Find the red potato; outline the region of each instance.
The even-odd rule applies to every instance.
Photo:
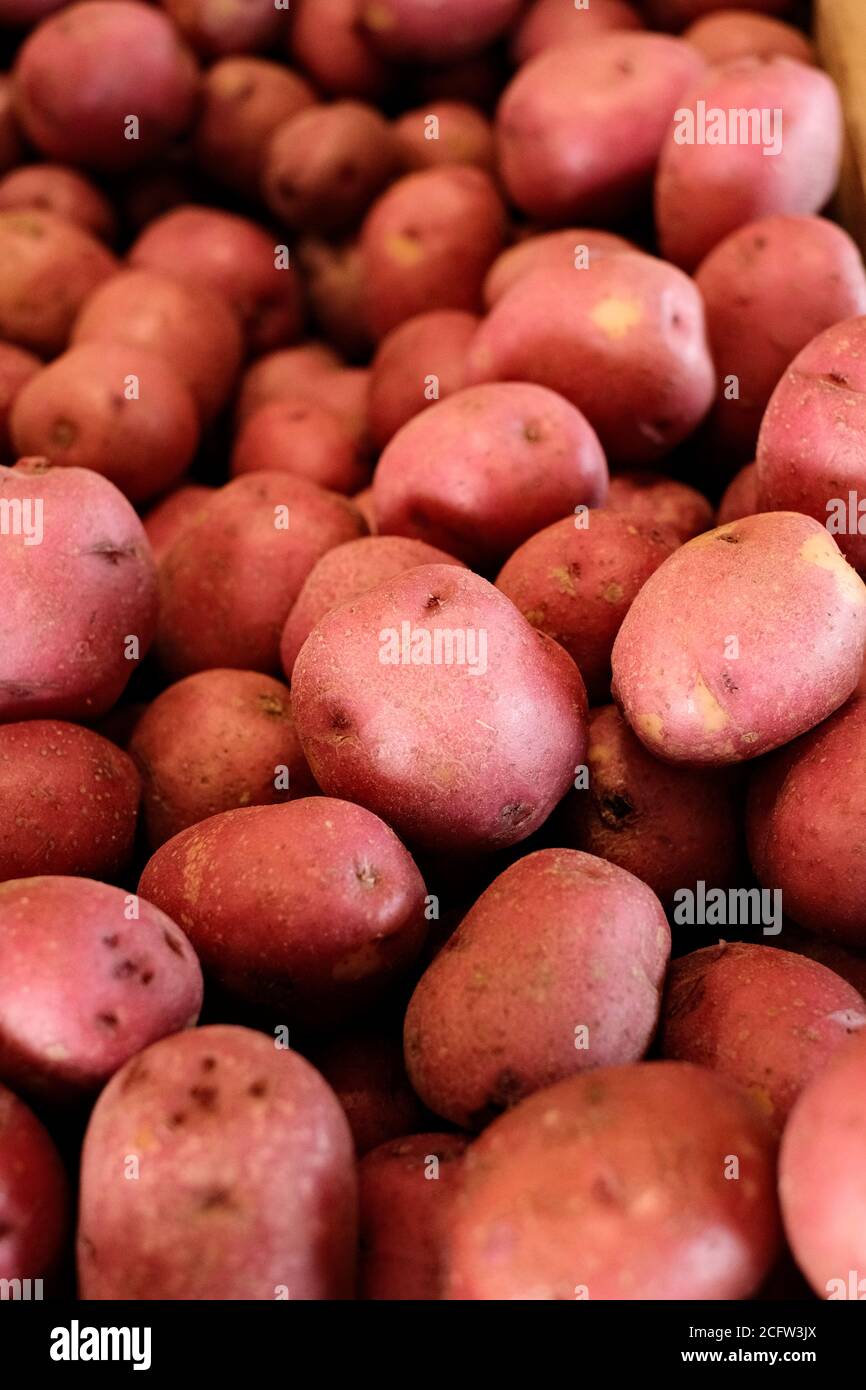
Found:
[[[585,219],[594,222],[616,219],[632,211],[648,193],[659,153],[683,91],[697,80],[705,64],[696,49],[682,41],[655,34],[613,32],[583,42],[548,49],[521,68],[502,96],[496,120],[501,176],[511,199],[524,212],[547,223]]]
[[[76,170],[59,164],[42,163],[14,168],[0,182],[0,210],[19,209],[35,209],[47,212],[76,224],[100,239],[112,242],[116,233],[116,216],[110,200],[95,185]]]
[[[385,823],[363,807],[325,796],[224,812],[182,832],[159,848],[143,870],[140,893],[182,922],[207,974],[233,995],[286,1016],[291,1026],[320,1029],[342,1025],[380,1000],[418,957],[426,935],[424,882],[409,853]]]
[[[383,449],[400,428],[435,401],[451,396],[463,386],[463,372],[466,353],[481,320],[475,315],[459,310],[437,310],[407,319],[389,332],[382,340],[373,360],[369,407],[370,431],[375,444]]]
[[[200,110],[193,136],[195,159],[200,168],[218,182],[250,198],[258,197],[265,149],[269,139],[278,126],[315,101],[314,90],[301,76],[272,61],[238,54],[218,61],[203,74]]]
[[[863,443],[866,432],[866,415],[863,392],[866,382],[863,354],[866,343],[866,317],[861,317],[828,328],[798,354],[774,391],[762,422],[757,451],[757,491],[761,510],[788,508],[806,513],[825,525],[850,563],[866,573],[866,506],[866,468]]]
[[[284,397],[297,394],[326,378],[325,392],[332,386],[332,378],[342,367],[341,357],[325,343],[310,341],[294,347],[273,352],[260,357],[248,367],[241,381],[236,410],[237,424],[242,425],[260,408]]]
[[[866,1003],[854,988],[830,970],[806,957],[765,944],[723,943],[690,953],[671,963],[659,1034],[663,1057],[692,1062],[728,1077],[750,1093],[766,1114],[774,1130],[780,1134],[797,1097],[853,1035],[866,1027]]]
[[[190,527],[183,532],[160,566],[160,617],[157,650],[163,669],[176,678],[220,666],[267,673],[279,671],[279,643],[285,620],[314,564],[328,549],[364,534],[364,521],[349,501],[304,479],[277,472],[249,473],[216,490]]]
[[[361,243],[368,323],[377,340],[408,318],[433,309],[480,310],[484,276],[503,245],[505,226],[504,205],[491,179],[482,170],[460,166],[444,166],[410,174],[395,182],[374,204],[362,227]]]
[[[142,524],[148,539],[154,559],[159,564],[184,531],[195,521],[204,504],[213,496],[214,489],[198,484],[182,484],[157,503],[142,517]]]
[[[285,5],[276,6],[273,0],[221,0],[215,5],[212,0],[159,0],[161,4],[183,37],[197,53],[206,59],[258,52],[271,48],[281,36],[286,24]]]
[[[200,432],[198,413],[190,390],[176,377],[169,360],[140,347],[98,342],[75,345],[29,380],[16,395],[10,418],[10,433],[18,455],[40,456],[57,466],[91,469],[105,476],[135,503],[150,500],[177,482],[189,466],[197,448]]]
[[[747,58],[705,72],[681,97],[675,119],[669,123],[662,146],[655,189],[656,226],[662,255],[689,271],[694,269],[726,236],[749,223],[773,214],[808,215],[819,212],[830,199],[838,181],[843,141],[843,120],[838,92],[831,78],[819,69],[782,56]],[[726,143],[716,143],[719,128]]]
[[[250,416],[236,436],[231,457],[231,472],[233,476],[264,470],[285,472],[341,493],[353,493],[369,478],[369,471],[361,460],[357,439],[341,417],[302,396],[287,396],[260,409]]]
[[[141,523],[124,497],[108,480],[88,470],[52,468],[40,460],[23,460],[13,469],[0,468],[0,591],[5,596],[0,611],[0,722],[30,718],[93,719],[105,713],[119,698],[135,668],[151,644],[156,624],[157,592],[155,567]]]
[[[866,750],[866,702],[859,696],[801,739],[758,766],[749,796],[747,827],[750,857],[759,881],[767,887],[781,889],[786,913],[803,927],[857,949],[866,946],[866,878],[860,850],[862,828],[866,829],[866,794],[859,773]]]
[[[661,531],[641,526],[630,517],[600,509],[568,517],[534,534],[512,553],[497,577],[496,586],[507,595],[533,626],[560,643],[574,660],[584,680],[591,705],[609,699],[611,673],[610,658],[613,642],[628,608],[645,581],[670,554],[673,547]]]
[[[173,209],[149,224],[130,249],[131,265],[159,271],[196,283],[201,283],[224,294],[240,316],[252,351],[265,352],[296,339],[300,335],[302,320],[301,291],[297,274],[287,260],[281,240],[247,218],[213,208],[189,204]]]
[[[407,1072],[416,1091],[432,1110],[463,1128],[478,1129],[532,1092],[585,1069],[636,1062],[645,1054],[655,1031],[671,942],[668,921],[655,894],[630,874],[595,857],[565,848],[534,852],[506,869],[480,897],[421,977],[410,1002],[403,1029]]]
[[[799,928],[792,922],[786,920],[782,940],[786,949],[813,960],[826,967],[845,980],[866,999],[866,955],[852,952],[829,938],[816,936]]]
[[[28,210],[0,211],[0,260],[5,268],[0,288],[0,335],[18,345],[47,357],[63,351],[81,304],[95,288],[118,270],[116,259],[103,244],[80,227],[48,213]]]
[[[330,612],[315,628],[301,650],[293,670],[293,711],[304,751],[317,782],[328,795],[348,796],[380,814],[408,840],[431,849],[466,853],[517,844],[541,825],[568,788],[585,751],[586,696],[577,668],[563,650],[530,627],[505,596],[472,572],[451,566],[433,565],[412,569]]]
[[[368,536],[336,547],[323,555],[309,575],[288,617],[281,641],[281,661],[286,675],[290,679],[297,655],[313,628],[336,607],[355,598],[395,576],[420,565],[443,564],[462,565],[459,560],[419,540],[393,536]]]
[[[742,468],[735,476],[722,496],[717,513],[716,524],[720,526],[758,513],[760,509],[758,502],[758,488],[757,467],[755,463],[750,463]]]
[[[596,430],[610,462],[635,465],[657,461],[691,433],[705,416],[713,400],[715,375],[706,335],[703,301],[693,282],[674,267],[651,256],[622,254],[592,261],[587,269],[539,270],[521,277],[495,305],[479,329],[469,350],[465,378],[468,385],[497,380],[531,380],[559,392],[581,410]]]
[[[491,115],[499,94],[503,79],[501,58],[497,49],[492,49],[443,64],[438,62],[414,70],[413,98],[426,103],[453,102],[466,103]]]
[[[365,31],[358,21],[358,0],[294,0],[289,36],[289,50],[293,59],[308,72],[318,87],[336,96],[348,96],[371,99],[381,94],[386,85],[389,70],[370,42]]]
[[[590,711],[587,759],[589,785],[572,790],[557,812],[556,829],[560,842],[602,858],[634,875],[654,891],[667,909],[673,906],[676,892],[700,881],[723,888],[736,882],[744,860],[742,837],[742,798],[738,781],[725,773],[671,766],[651,756],[614,706],[607,705]]]
[[[859,679],[866,639],[866,589],[823,527],[811,519],[791,511],[756,515],[712,530],[681,547],[648,579],[626,615],[615,642],[612,657],[614,698],[637,735],[652,753],[669,761],[709,765],[741,762],[776,748],[821,722],[847,699]],[[797,613],[797,638],[791,641],[790,614]]]
[[[771,1270],[780,1245],[775,1186],[775,1147],[760,1113],[737,1086],[697,1066],[669,1061],[599,1069],[540,1091],[494,1122],[470,1147],[464,1160],[463,1185],[452,1216],[447,1297],[458,1300],[725,1300],[749,1298]],[[730,1181],[732,1158],[736,1158],[739,1181]]]
[[[466,102],[452,101],[438,101],[432,111],[426,105],[406,112],[395,121],[393,129],[405,167],[414,171],[444,165],[470,165],[491,173],[495,172],[496,160],[495,141],[491,123],[481,111]]]
[[[582,269],[592,261],[603,256],[625,252],[639,252],[639,248],[632,243],[613,233],[585,228],[570,228],[530,236],[503,251],[492,264],[484,283],[484,303],[489,310],[521,277],[538,270]]]
[[[24,160],[24,147],[21,132],[16,119],[14,109],[14,88],[11,78],[3,72],[0,76],[0,174],[4,174],[13,169]],[[0,0],[0,26],[3,22],[2,0]]]
[[[353,1135],[357,1155],[361,1157],[379,1145],[425,1128],[431,1119],[410,1085],[403,1062],[402,1040],[399,1034],[365,1030],[339,1034],[313,1050],[313,1061],[334,1091],[347,1117]]]
[[[0,0],[0,26],[29,26],[35,24],[51,12],[59,8],[65,0]]]
[[[318,237],[306,237],[296,245],[296,253],[304,278],[309,309],[319,332],[345,356],[353,360],[368,360],[373,342],[367,326],[364,298],[361,251],[357,239],[336,243]]]
[[[301,397],[339,417],[348,429],[364,456],[370,451],[369,428],[369,399],[371,375],[369,369],[351,367],[321,370],[311,356],[301,361],[300,350],[298,360],[289,361],[289,354],[277,353],[262,359],[249,370],[243,381],[238,404],[238,417],[243,423],[260,407],[289,398]]]
[[[684,39],[699,49],[710,64],[719,65],[744,57],[755,56],[762,58],[781,55],[807,63],[814,63],[816,59],[813,45],[802,31],[767,14],[744,13],[731,7],[721,9],[696,20],[684,33]]]
[[[866,1197],[863,1186],[863,1174],[866,1163],[866,1038],[862,1035],[842,1049],[825,1071],[805,1090],[794,1109],[782,1140],[779,1168],[779,1192],[786,1235],[797,1262],[816,1293],[829,1300],[862,1300],[866,1291],[863,1272],[866,1267]]]
[[[738,10],[759,11],[764,14],[779,15],[788,13],[792,6],[792,0],[644,0],[644,7],[650,22],[664,28],[680,30],[697,19],[720,10]]]
[[[0,885],[0,1073],[12,1086],[56,1103],[76,1100],[99,1089],[125,1062],[157,1039],[195,1024],[202,1004],[202,977],[198,961],[183,932],[158,908],[115,887],[81,877],[45,876],[13,880]]]
[[[365,1156],[359,1167],[359,1205],[361,1258],[359,1276],[359,1297],[364,1300],[423,1301],[440,1300],[451,1214],[461,1180],[462,1160],[468,1141],[461,1135],[428,1133],[412,1135],[385,1143]]]
[[[553,392],[533,384],[506,381],[461,391],[416,416],[397,432],[380,457],[373,479],[374,504],[380,532],[427,541],[481,570],[495,567],[534,532],[578,508],[603,504],[608,480],[605,458],[596,435],[580,412]]]
[[[822,218],[778,215],[747,224],[720,242],[697,269],[695,280],[706,304],[707,330],[719,380],[717,401],[709,424],[715,440],[727,457],[754,458],[759,429],[773,390],[793,360],[824,328],[866,312],[866,271],[857,245],[842,229]],[[730,398],[732,379],[736,379],[737,398]]]
[[[9,432],[9,417],[17,395],[22,388],[42,367],[42,362],[33,354],[11,343],[0,342],[0,459],[4,462],[12,462],[12,444]]]
[[[150,270],[124,270],[98,287],[83,304],[72,331],[72,344],[97,343],[121,343],[130,348],[144,348],[163,357],[192,392],[204,420],[210,422],[227,403],[240,370],[243,356],[243,340],[237,316],[221,295],[202,284],[186,283],[173,276]]]
[[[60,1265],[70,1221],[68,1183],[59,1154],[47,1131],[22,1100],[0,1085],[0,1269],[0,1280],[50,1280]],[[39,1297],[31,1285],[31,1293],[22,1293],[20,1297]]]
[[[710,529],[713,524],[713,509],[706,497],[694,488],[663,475],[646,471],[633,471],[615,474],[611,479],[606,506],[607,510],[629,515],[638,523],[658,529],[671,538],[684,542]]]
[[[79,1295],[85,1300],[300,1301],[351,1298],[354,1285],[356,1241],[356,1187],[351,1140],[346,1121],[329,1086],[301,1056],[257,1032],[240,1027],[210,1026],[162,1040],[130,1061],[101,1094],[92,1113],[84,1141],[78,1232]],[[130,1156],[136,1157],[138,1181],[125,1181]]]
[[[141,771],[143,782],[142,804],[146,837],[152,849],[189,827],[220,813],[251,805],[277,804],[314,793],[316,788],[304,758],[291,714],[290,691],[281,682],[259,673],[234,670],[204,670],[170,686],[149,705],[135,725],[128,749]]]
[[[13,72],[17,115],[27,136],[47,159],[113,172],[125,170],[159,157],[191,124],[196,109],[198,77],[195,61],[171,22],[160,10],[136,0],[82,0],[43,20],[25,41],[18,54]]]
[[[26,878],[42,874],[70,874],[111,880],[125,868],[131,856],[141,791],[140,777],[130,757],[94,731],[58,721],[33,720],[0,725],[0,880]]]
[[[391,126],[374,107],[348,100],[307,106],[274,130],[264,155],[261,190],[267,205],[282,224],[290,228],[332,234],[356,226],[374,199],[400,169],[399,149]]]
[[[478,52],[504,33],[517,15],[522,0],[440,0],[434,7],[426,0],[360,0],[359,8],[361,21],[377,49],[390,58],[405,60],[421,60],[431,63],[453,60]]]
[[[644,22],[634,5],[627,0],[592,0],[591,4],[579,7],[570,0],[534,0],[516,28],[511,43],[511,55],[516,65],[521,65],[546,49],[569,43],[583,42],[609,30],[628,30],[643,29]]]

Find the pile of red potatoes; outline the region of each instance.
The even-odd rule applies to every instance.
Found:
[[[839,178],[844,122],[836,85],[815,61],[805,10],[778,0],[310,0],[0,0],[0,982],[0,1279],[42,1281],[46,1296],[137,1300],[866,1298],[866,408],[866,271],[858,247],[827,214]]]

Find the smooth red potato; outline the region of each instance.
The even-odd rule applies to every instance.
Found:
[[[754,462],[744,466],[731,481],[721,499],[716,518],[716,524],[720,526],[759,513],[757,467]]]
[[[147,841],[153,850],[183,830],[221,812],[251,805],[277,804],[314,793],[315,785],[304,758],[293,722],[289,688],[273,678],[253,672],[219,669],[202,671],[172,685],[156,697],[137,722],[128,749],[143,774],[142,807]]]
[[[132,760],[110,741],[89,729],[57,721],[31,720],[0,725],[0,881],[46,874],[70,874],[111,880],[125,867],[131,857],[141,791],[140,778]]]
[[[582,269],[594,259],[623,252],[638,252],[639,248],[624,238],[615,234],[590,228],[569,228],[530,236],[503,251],[492,264],[484,283],[484,304],[489,310],[523,276],[537,270]]]
[[[535,0],[516,28],[511,43],[511,55],[516,65],[521,65],[548,48],[565,44],[585,41],[609,30],[643,29],[644,22],[634,5],[627,0],[592,0],[591,4],[578,7],[570,0]]]
[[[601,509],[569,517],[535,533],[512,553],[495,580],[498,588],[504,592],[532,625],[561,644],[572,657],[581,673],[591,705],[608,700],[610,689],[610,656],[615,638],[626,612],[643,583],[670,554],[673,546],[657,529],[640,526],[633,518]]]
[[[17,395],[22,388],[43,366],[41,360],[32,353],[11,343],[0,342],[0,460],[12,463],[12,444],[9,433],[9,417]]]
[[[356,1153],[361,1157],[379,1145],[427,1127],[431,1118],[410,1085],[403,1062],[402,1038],[399,1033],[365,1030],[337,1035],[312,1049],[312,1060],[333,1089],[346,1115],[355,1143]]]
[[[272,134],[279,125],[316,100],[312,87],[299,75],[273,61],[238,54],[221,59],[206,71],[202,81],[201,105],[193,136],[196,163],[216,181],[250,198],[258,197],[265,149]]]
[[[505,596],[477,575],[454,566],[430,565],[408,571],[330,612],[313,630],[294,664],[292,690],[296,723],[310,768],[326,794],[350,797],[380,814],[409,841],[434,849],[465,853],[516,844],[540,826],[569,787],[585,751],[586,696],[576,666],[560,647],[532,629]]]
[[[316,237],[306,237],[296,245],[297,258],[303,274],[310,313],[317,328],[338,351],[353,361],[368,359],[372,348],[372,339],[367,326],[364,298],[361,251],[357,239],[337,243]]]
[[[213,489],[200,484],[188,483],[179,486],[154,505],[142,518],[142,524],[148,539],[154,559],[159,564],[180,536],[196,519],[202,507],[213,495]]]
[[[370,99],[380,95],[385,88],[389,75],[388,68],[369,40],[358,20],[358,0],[295,0],[292,9],[292,21],[289,32],[289,51],[293,60],[306,70],[318,87],[336,96],[347,96]]]
[[[708,14],[694,22],[682,36],[701,51],[710,64],[719,65],[742,57],[753,56],[764,58],[776,55],[783,55],[807,63],[816,62],[815,50],[807,35],[800,30],[767,14],[744,13],[731,7]]]
[[[204,420],[211,421],[227,403],[242,365],[243,341],[238,318],[222,295],[202,284],[187,283],[173,276],[156,271],[131,269],[120,272],[98,287],[83,304],[72,331],[72,343],[116,343],[148,349],[167,360],[194,395]]]
[[[866,955],[851,951],[829,938],[814,935],[797,927],[793,922],[785,921],[784,933],[779,943],[789,950],[812,959],[825,966],[844,979],[866,999]]]
[[[324,377],[331,378],[342,365],[341,356],[325,343],[310,341],[294,347],[276,351],[260,357],[248,367],[241,381],[236,410],[236,422],[241,425],[263,406],[287,396],[297,394],[300,388],[304,388]]]
[[[118,267],[116,259],[100,241],[76,225],[48,213],[29,210],[0,211],[0,261],[5,269],[0,285],[0,336],[43,356],[54,356],[67,346],[72,327],[81,305],[97,286],[114,274]]]
[[[406,175],[391,186],[374,204],[362,227],[361,243],[368,323],[377,340],[408,318],[433,309],[459,309],[473,313],[480,309],[484,276],[504,243],[505,209],[492,180],[482,170],[460,166],[444,166]]]
[[[653,889],[667,909],[673,906],[676,892],[700,881],[723,888],[738,882],[745,858],[742,830],[743,799],[738,780],[724,772],[674,767],[650,755],[614,706],[608,705],[590,711],[588,752],[589,786],[572,790],[557,812],[556,831],[560,842],[595,855],[625,869]]]
[[[697,81],[705,62],[696,49],[680,40],[656,34],[612,32],[581,43],[549,48],[521,68],[501,97],[496,120],[500,173],[510,198],[525,213],[546,223],[615,220],[633,211],[648,194],[661,147],[683,92]]]
[[[612,864],[571,849],[550,849],[528,855],[501,873],[473,906],[422,976],[407,1009],[404,1031],[405,1064],[413,1087],[430,1109],[463,1128],[480,1129],[504,1109],[545,1086],[583,1070],[638,1061],[646,1052],[655,1031],[665,973],[670,954],[670,929],[660,902],[646,885]]]
[[[157,650],[162,667],[175,678],[208,669],[226,667],[269,673],[279,671],[279,640],[288,614],[315,562],[330,548],[364,534],[364,520],[348,500],[303,479],[277,472],[248,473],[217,490],[165,557],[160,567],[160,617]]]
[[[452,1208],[460,1185],[466,1138],[458,1134],[413,1134],[387,1142],[366,1155],[359,1166],[359,1206],[361,1257],[359,1275],[359,1297],[365,1300],[422,1301],[440,1300]]]
[[[482,323],[469,350],[465,374],[467,386],[490,381],[533,381],[559,392],[579,408],[594,427],[610,462],[636,466],[657,461],[695,430],[708,411],[714,395],[715,375],[706,334],[703,302],[694,282],[674,267],[647,255],[623,254],[595,260],[585,269],[538,270],[521,277],[498,301]]]
[[[658,529],[683,543],[713,527],[713,509],[706,497],[694,488],[666,476],[648,471],[632,471],[615,474],[611,479],[606,506],[607,510],[625,513],[641,524]]]
[[[245,217],[213,208],[188,204],[163,214],[145,228],[131,248],[129,258],[133,266],[157,270],[196,283],[202,283],[224,294],[240,316],[252,351],[265,352],[299,338],[302,324],[301,289],[297,274],[280,249],[281,239]]]
[[[91,469],[105,476],[135,503],[150,500],[177,482],[191,463],[199,441],[200,427],[196,404],[187,385],[178,380],[168,360],[142,347],[96,342],[74,346],[30,379],[17,394],[10,415],[10,433],[19,455],[40,456],[57,466]]]
[[[78,226],[109,243],[116,235],[116,216],[110,200],[95,185],[76,170],[63,165],[44,163],[13,168],[0,182],[0,210],[19,209],[35,209],[48,212]]]
[[[646,582],[625,617],[612,651],[613,695],[634,731],[655,756],[692,764],[739,763],[781,746],[825,719],[847,699],[859,679],[866,640],[866,587],[846,562],[827,531],[812,519],[790,511],[752,516],[708,532],[678,549]],[[798,613],[797,643],[790,641],[790,613]]]
[[[41,460],[23,460],[12,469],[0,468],[0,499],[11,522],[0,530],[0,590],[5,596],[0,609],[0,722],[29,718],[94,719],[108,711],[121,694],[135,668],[149,649],[156,625],[157,589],[155,565],[142,526],[130,504],[108,480],[91,471],[49,467]]]
[[[517,15],[522,0],[442,0],[433,7],[425,0],[360,0],[359,8],[360,20],[375,47],[389,58],[404,60],[422,60],[429,63],[445,62],[478,52],[504,33]]]
[[[694,278],[706,304],[707,330],[719,381],[716,404],[709,423],[713,438],[726,457],[753,459],[759,431],[772,392],[793,360],[824,328],[866,312],[866,273],[858,246],[841,228],[822,218],[777,215],[752,222],[732,233],[716,246],[699,267]],[[737,398],[730,398],[732,380],[736,381]]]
[[[469,345],[480,323],[478,316],[459,310],[435,310],[408,319],[393,329],[382,339],[372,363],[369,410],[371,436],[377,446],[383,449],[403,425],[434,402],[451,396],[463,386],[463,367]]]
[[[389,826],[361,806],[319,795],[279,805],[255,806],[224,812],[182,832],[159,848],[144,869],[139,887],[142,894],[182,922],[206,972],[230,993],[287,1020],[290,1025],[319,1030],[341,1026],[380,1001],[415,961],[426,938],[425,885],[413,860]]]
[[[14,69],[16,110],[26,135],[47,159],[113,172],[139,166],[165,153],[172,141],[188,128],[195,114],[198,79],[197,64],[163,11],[135,0],[83,0],[42,21],[19,49]],[[129,125],[130,114],[136,118],[136,126]]]
[[[662,147],[655,189],[656,226],[662,255],[687,270],[693,270],[726,236],[749,223],[774,214],[807,215],[818,213],[829,200],[838,182],[843,140],[843,121],[839,95],[831,78],[819,69],[780,55],[767,58],[743,58],[721,68],[711,68],[681,96],[676,119],[669,124]],[[725,119],[726,144],[710,143],[703,133],[702,111],[709,122],[714,111],[721,111]],[[745,112],[749,122],[747,140],[738,124],[735,140],[729,142],[731,119]],[[760,139],[755,135],[755,120],[747,113],[758,112]]]
[[[79,1294],[86,1300],[299,1301],[351,1298],[354,1288],[357,1237],[356,1186],[351,1137],[336,1098],[319,1074],[299,1054],[246,1027],[208,1026],[162,1040],[130,1061],[100,1096],[90,1118],[83,1149],[78,1237]],[[130,1155],[137,1160],[138,1181],[127,1181]]]
[[[463,1185],[452,1216],[447,1296],[456,1300],[725,1300],[747,1298],[759,1288],[779,1252],[780,1238],[775,1186],[775,1145],[753,1101],[730,1082],[688,1062],[652,1062],[595,1070],[540,1091],[497,1120],[472,1145],[464,1158]],[[738,1181],[731,1180],[731,1158],[736,1158]]]
[[[496,162],[495,142],[492,124],[481,111],[466,102],[440,101],[404,113],[395,121],[393,129],[405,167],[412,171],[449,164],[472,165],[490,173],[495,172]]]
[[[274,0],[221,0],[215,5],[212,0],[159,0],[183,37],[197,53],[206,59],[258,52],[272,48],[281,36],[286,24],[285,8],[275,6]]]
[[[361,458],[357,439],[341,417],[302,396],[289,396],[262,407],[251,415],[235,437],[231,458],[231,476],[264,470],[286,472],[338,492],[350,494],[362,486],[370,475]]]
[[[70,1199],[67,1179],[60,1156],[48,1132],[23,1101],[0,1085],[0,1230],[0,1278],[7,1280],[51,1280],[60,1265],[70,1221]]]

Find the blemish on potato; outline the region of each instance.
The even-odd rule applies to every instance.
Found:
[[[866,588],[856,572],[846,561],[833,540],[826,532],[820,531],[809,537],[800,548],[800,557],[807,563],[829,571],[834,574],[840,586],[851,601],[861,605],[866,601]]]
[[[620,298],[610,295],[600,300],[590,315],[592,322],[611,339],[621,339],[644,320],[642,307],[637,301]]]
[[[425,254],[423,245],[418,238],[407,233],[394,233],[385,240],[385,249],[392,259],[402,266],[407,267],[415,265],[423,259]]]
[[[687,702],[688,711],[698,713],[705,730],[710,733],[719,731],[727,725],[729,717],[726,711],[712,693],[699,673]]]

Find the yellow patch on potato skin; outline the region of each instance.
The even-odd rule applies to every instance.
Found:
[[[575,587],[573,577],[568,567],[563,565],[550,570],[549,575],[550,579],[557,583],[561,591],[572,596],[575,594]]]
[[[645,734],[647,738],[657,741],[662,741],[663,725],[660,715],[652,713],[645,713],[636,716],[635,723],[636,730]]]
[[[394,233],[386,239],[385,248],[392,259],[402,266],[414,266],[424,257],[424,249],[418,240],[401,233]]]
[[[822,532],[810,536],[800,548],[800,556],[806,563],[833,572],[840,587],[851,601],[862,606],[866,600],[866,587],[855,571],[848,563],[829,534]]]
[[[717,732],[727,725],[729,717],[726,711],[709,689],[702,677],[698,673],[689,701],[689,706],[694,706],[701,719],[704,729],[708,732]]]
[[[393,12],[390,7],[379,0],[373,0],[364,9],[364,20],[368,28],[377,32],[385,32],[393,28],[395,23]]]
[[[613,750],[609,744],[601,743],[595,744],[591,743],[589,748],[588,755],[590,762],[604,763],[611,759]]]
[[[595,325],[611,339],[621,339],[644,320],[643,309],[639,301],[615,297],[611,295],[601,299],[592,312],[590,317]]]
[[[605,601],[609,603],[616,603],[622,600],[624,591],[621,585],[615,581],[611,581],[605,587],[602,592],[602,596]]]

